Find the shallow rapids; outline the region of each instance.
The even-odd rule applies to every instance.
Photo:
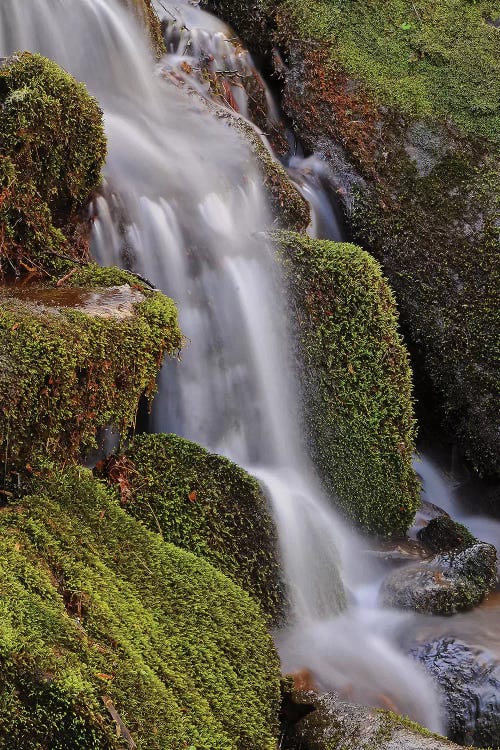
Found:
[[[439,703],[430,679],[393,644],[396,633],[406,618],[374,607],[377,573],[369,576],[359,564],[359,543],[336,516],[328,499],[323,496],[303,450],[297,413],[298,391],[289,358],[286,320],[278,269],[264,234],[270,223],[260,177],[242,139],[192,97],[164,77],[161,64],[155,76],[146,37],[134,19],[117,0],[3,0],[0,9],[0,55],[8,55],[20,49],[36,51],[56,60],[79,80],[84,80],[103,108],[109,147],[103,190],[91,208],[94,256],[103,264],[129,267],[147,277],[178,302],[181,328],[189,340],[181,361],[166,364],[153,417],[155,431],[173,431],[232,458],[260,478],[267,489],[279,532],[285,576],[291,599],[291,627],[277,636],[285,670],[309,669],[322,689],[337,688],[348,698],[398,710],[433,729],[440,730]],[[171,13],[187,12],[186,26],[210,30],[203,38],[204,45],[226,28],[186,2],[171,6]],[[344,587],[351,603],[344,611]]]

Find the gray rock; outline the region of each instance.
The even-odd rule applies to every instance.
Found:
[[[411,609],[421,612],[435,614],[450,614],[471,609],[479,604],[487,593],[495,586],[497,578],[496,559],[496,551],[493,545],[480,542],[466,549],[433,556],[429,560],[407,566],[390,574],[383,583],[380,594],[382,605],[404,609]]]
[[[319,696],[311,692],[297,694],[295,699],[315,708],[308,715],[289,728],[285,736],[283,746],[290,750],[458,750],[458,746],[441,736],[434,734],[414,723],[388,711],[377,710],[342,702],[332,693]]]
[[[500,747],[500,664],[489,652],[451,638],[443,638],[436,641],[422,645],[412,651],[412,655],[422,663],[437,680],[445,697],[445,707],[448,719],[448,737],[461,744],[485,747]]]

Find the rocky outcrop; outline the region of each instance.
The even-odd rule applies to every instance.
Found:
[[[286,65],[279,66],[284,88],[283,104],[306,147],[325,158],[338,174],[338,189],[355,238],[378,258],[396,294],[405,331],[412,346],[420,390],[436,403],[442,423],[480,472],[499,477],[500,438],[498,400],[499,317],[498,226],[500,212],[499,127],[500,100],[498,63],[500,51],[497,17],[486,2],[433,4],[403,2],[347,4],[335,1],[324,3],[284,0],[280,2],[207,0],[206,4],[229,20],[253,49],[269,56],[273,44],[279,45]]]
[[[276,233],[274,237],[292,295],[290,314],[295,328],[300,366],[306,375],[302,380],[304,403],[304,431],[314,460],[327,486],[335,496],[346,515],[366,530],[381,534],[404,533],[411,523],[419,503],[419,486],[411,463],[414,446],[414,426],[411,377],[407,352],[397,331],[397,315],[393,297],[377,263],[370,255],[355,245],[319,241],[291,233]]]
[[[481,603],[487,593],[493,589],[497,581],[496,550],[492,545],[478,542],[465,549],[460,549],[437,555],[425,561],[405,567],[392,573],[385,579],[380,592],[381,601],[384,606],[415,610],[419,612],[446,615],[471,609]]]
[[[444,696],[448,736],[462,745],[473,745],[477,747],[500,747],[500,665],[491,653],[477,647],[471,646],[452,638],[443,638],[439,640],[424,644],[413,650],[412,655],[421,662],[436,680]]]
[[[123,506],[126,511],[146,524],[152,531],[159,532],[165,540],[203,557],[253,596],[276,624],[283,610],[283,597],[275,529],[267,507],[267,502],[256,480],[239,467],[224,457],[212,454],[196,444],[174,435],[136,435],[123,456],[110,458],[105,468],[106,474],[119,488]]]

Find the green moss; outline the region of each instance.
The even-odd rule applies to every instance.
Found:
[[[433,519],[417,533],[418,538],[429,548],[435,552],[444,552],[456,549],[464,549],[472,546],[478,542],[465,525],[456,522],[448,516],[444,515]]]
[[[29,462],[33,470],[56,460],[65,464],[95,445],[96,431],[112,424],[121,431],[134,424],[138,401],[144,390],[150,397],[155,391],[155,379],[165,352],[174,355],[182,344],[174,303],[160,293],[143,289],[132,298],[130,315],[116,317],[99,315],[99,301],[96,310],[86,312],[89,287],[85,290],[57,288],[54,292],[54,303],[50,303],[52,292],[36,289],[4,290],[0,302],[0,379],[3,397],[0,412],[0,445],[5,467],[22,469]],[[137,288],[137,278],[116,269],[100,269],[92,265],[75,273],[70,282],[77,284],[91,280],[102,285],[128,282]],[[69,306],[60,307],[60,293],[69,294]],[[90,291],[99,298],[100,290],[106,297],[104,288],[91,287]]]
[[[39,55],[26,52],[8,59],[0,68],[0,104],[2,111],[0,126],[0,261],[3,270],[24,268],[50,269],[58,254],[74,252],[77,256],[81,248],[70,249],[69,241],[79,210],[87,203],[91,193],[99,183],[106,152],[106,145],[101,112],[95,100],[89,96],[84,85],[77,82],[57,65]]]
[[[397,331],[397,315],[393,296],[376,262],[364,251],[353,245],[318,241],[290,233],[277,233],[276,238],[287,278],[291,287],[302,362],[307,376],[305,383],[306,433],[315,462],[346,514],[367,530],[384,534],[405,532],[412,520],[419,502],[419,487],[411,464],[415,430],[412,405],[412,386],[407,352]]]
[[[162,541],[119,508],[113,493],[84,469],[74,469],[69,473],[32,487],[32,494],[0,514],[0,745],[7,750],[39,750],[43,748],[82,750],[126,748],[102,702],[109,697],[140,750],[273,750],[279,694],[278,659],[257,606],[243,591],[205,561]]]
[[[412,117],[452,120],[456,126],[464,132],[498,140],[500,136],[500,34],[491,21],[500,18],[500,9],[497,3],[485,0],[472,3],[467,0],[444,0],[438,4],[429,0],[393,0],[380,4],[364,0],[354,3],[343,0],[284,0],[279,11],[278,27],[283,24],[287,27],[287,33],[297,35],[304,40],[320,41],[327,45],[332,61],[341,65],[347,74],[357,79],[383,104],[391,106]]]
[[[145,522],[150,529],[160,532],[165,540],[205,558],[259,601],[264,611],[276,620],[279,614],[282,602],[277,555],[277,541],[265,499],[256,480],[226,458],[209,453],[199,446],[174,435],[142,435],[134,438],[126,452],[127,461],[112,461],[110,466],[111,478],[122,484],[125,480],[127,490],[125,507],[128,512]]]
[[[380,174],[377,185],[359,192],[354,201],[353,224],[356,237],[371,248],[382,263],[397,297],[408,337],[412,344],[419,367],[417,373],[424,387],[432,389],[433,398],[441,406],[439,415],[452,437],[480,472],[499,475],[500,471],[500,439],[498,406],[500,347],[500,315],[498,303],[500,292],[499,264],[500,174],[497,157],[462,141],[443,151],[434,167],[425,174],[420,174],[404,152],[394,150],[391,162]]]

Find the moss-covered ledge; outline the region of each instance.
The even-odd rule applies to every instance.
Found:
[[[5,750],[43,748],[81,750],[123,750],[133,746],[140,750],[271,750],[275,749],[279,700],[279,662],[259,608],[248,595],[206,561],[166,543],[121,509],[112,490],[83,468],[74,468],[68,473],[33,483],[30,495],[1,511],[0,518],[0,745]],[[125,741],[124,727],[135,745]]]
[[[107,463],[107,476],[120,487],[123,507],[132,515],[141,520],[152,530],[160,533],[165,540],[203,557],[253,596],[275,623],[282,613],[283,597],[280,582],[277,543],[274,526],[268,511],[266,500],[256,480],[234,463],[176,435],[144,435],[134,437],[123,456],[111,458]]]
[[[66,465],[94,446],[98,429],[113,425],[121,432],[134,425],[139,398],[144,391],[151,397],[156,389],[155,379],[165,354],[176,355],[182,344],[175,305],[171,300],[141,284],[136,277],[118,269],[103,269],[92,264],[78,269],[64,284],[42,287],[5,287],[0,290],[0,381],[2,392],[0,411],[0,448],[7,469],[41,468],[53,462]]]
[[[328,487],[336,496],[341,507],[348,516],[367,530],[381,534],[404,533],[411,523],[419,503],[419,486],[411,464],[415,434],[412,398],[412,384],[407,352],[398,332],[394,298],[377,262],[366,252],[354,245],[315,240],[291,233],[277,232],[274,236],[292,295],[291,313],[294,317],[300,356],[304,372],[305,432],[314,460]]]

